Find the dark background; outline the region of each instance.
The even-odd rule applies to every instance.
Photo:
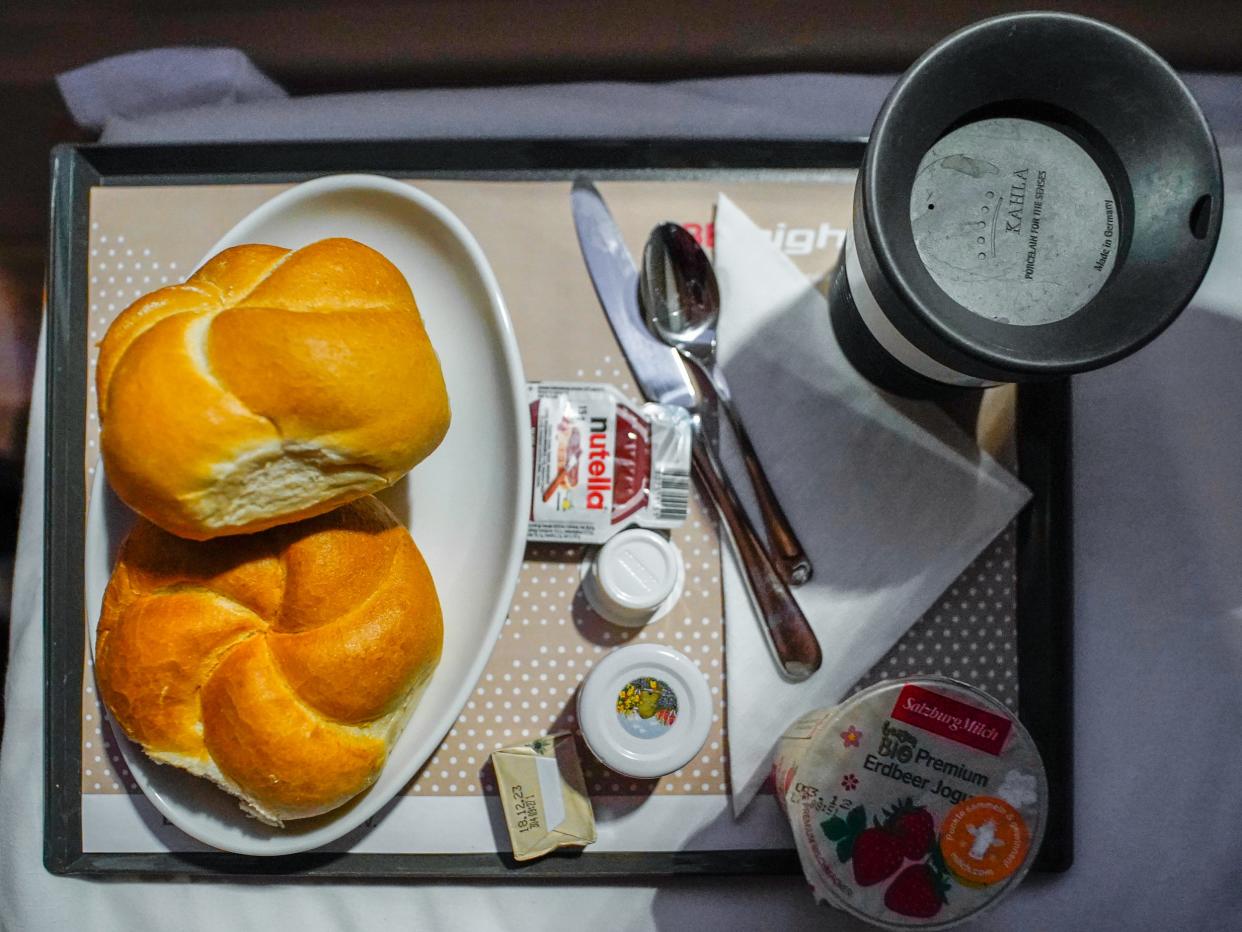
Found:
[[[0,3],[0,107],[4,136],[0,149],[0,674],[4,668],[24,433],[39,320],[48,219],[48,151],[54,142],[90,139],[69,118],[54,84],[54,75],[108,55],[167,45],[228,46],[243,49],[261,69],[295,95],[373,89],[595,80],[657,80],[784,71],[898,72],[938,39],[964,24],[997,13],[1031,8],[1033,4],[976,0],[860,2],[777,0],[675,2],[647,0],[603,4],[571,0],[429,0],[407,3],[306,0],[219,0],[200,9],[113,0],[21,3]],[[1238,71],[1242,65],[1242,4],[1234,0],[1177,4],[1115,0],[1046,4],[1042,7],[1078,12],[1112,23],[1141,38],[1181,70]]]

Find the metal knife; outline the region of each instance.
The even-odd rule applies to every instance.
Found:
[[[571,197],[572,210],[579,243],[590,277],[614,334],[625,355],[639,387],[648,400],[692,409],[694,403],[694,393],[676,350],[659,340],[648,330],[638,299],[639,272],[600,193],[589,180],[579,178],[574,182]]]
[[[712,436],[718,412],[718,400],[709,380],[696,378],[683,363],[680,354],[648,332],[639,303],[637,269],[616,224],[597,189],[588,179],[575,179],[571,194],[572,211],[581,251],[601,305],[642,392],[648,400],[685,407],[696,417],[694,464],[698,477],[721,515],[744,570],[749,593],[763,623],[771,647],[784,676],[798,681],[808,677],[823,664],[819,642],[784,580],[780,577],[721,465]]]

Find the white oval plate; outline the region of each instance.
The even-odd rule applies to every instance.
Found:
[[[214,245],[203,260],[230,246],[256,241],[294,249],[326,237],[344,236],[378,249],[398,267],[410,283],[444,371],[452,410],[451,428],[440,447],[394,488],[380,495],[410,530],[434,575],[444,614],[443,658],[375,785],[345,806],[317,818],[290,822],[276,830],[244,815],[235,798],[183,770],[155,764],[114,725],[113,730],[132,774],[152,804],[178,828],[209,846],[247,855],[285,855],[320,847],[355,829],[395,797],[430,757],[465,705],[501,632],[522,562],[531,472],[524,378],[514,332],[494,276],[473,235],[442,204],[410,185],[380,176],[345,175],[321,178],[290,189],[259,207]],[[117,552],[135,517],[103,482],[103,467],[97,468],[87,520],[85,582],[92,651],[101,603]]]

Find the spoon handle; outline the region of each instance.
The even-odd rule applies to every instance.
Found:
[[[814,632],[786,584],[778,573],[756,533],[735,491],[725,478],[719,459],[696,419],[696,431],[693,458],[696,473],[722,517],[740,560],[752,599],[761,617],[771,647],[786,677],[793,680],[805,680],[822,665],[822,651]]]
[[[700,397],[712,396],[709,402],[718,410],[723,410],[738,444],[738,449],[750,478],[755,497],[772,549],[772,560],[777,570],[788,585],[795,587],[805,584],[812,577],[812,565],[783,510],[762,466],[744,425],[736,413],[721,375],[714,365],[710,367],[702,360],[683,350],[682,355]]]
[[[736,413],[730,400],[722,394],[721,403],[738,444],[739,452],[751,481],[755,496],[773,551],[773,560],[783,579],[791,586],[801,586],[810,580],[813,571],[812,565],[783,510],[762,466],[744,425]]]

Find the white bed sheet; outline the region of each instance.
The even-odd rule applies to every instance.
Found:
[[[1228,189],[1225,230],[1211,271],[1193,306],[1154,344],[1118,366],[1075,380],[1075,644],[1076,864],[1063,876],[1033,876],[1000,908],[967,928],[1000,930],[1242,928],[1242,748],[1236,735],[1242,715],[1242,149],[1234,132],[1242,125],[1242,79],[1220,76],[1191,79],[1221,137]],[[523,929],[540,919],[546,929],[855,929],[848,919],[814,907],[799,878],[671,879],[663,884],[330,884],[102,882],[52,877],[42,867],[42,523],[45,367],[41,351],[36,372],[15,580],[6,731],[0,754],[0,929],[256,929]],[[811,138],[864,132],[891,79],[824,75],[788,75],[655,86],[586,85],[486,91],[405,92],[232,105],[109,122],[105,138],[121,140],[316,138],[460,135],[699,135]]]

